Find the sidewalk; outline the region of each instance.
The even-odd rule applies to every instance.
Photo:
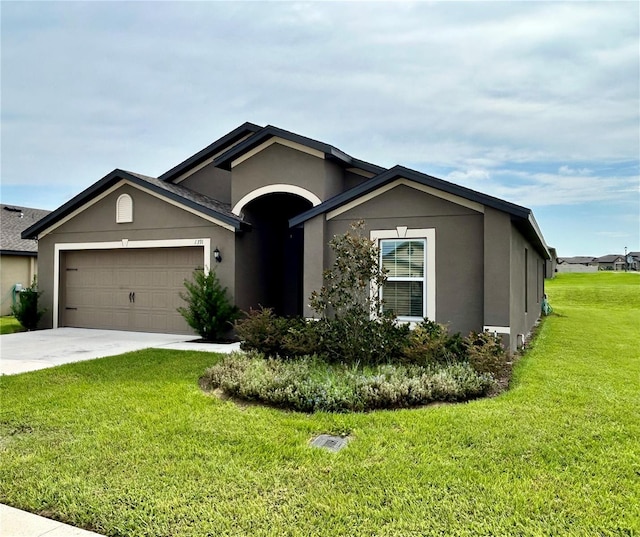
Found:
[[[73,527],[65,524],[4,505],[0,504],[0,536],[6,537],[103,537],[99,534]]]

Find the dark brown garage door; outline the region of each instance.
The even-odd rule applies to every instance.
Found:
[[[176,309],[185,304],[178,294],[184,290],[183,281],[191,277],[194,269],[203,265],[203,249],[192,247],[176,248],[68,251],[64,253],[61,265],[61,326],[173,333],[193,333]]]

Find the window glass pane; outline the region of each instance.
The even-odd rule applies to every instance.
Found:
[[[410,317],[423,317],[423,281],[395,282],[388,282],[383,285],[383,312],[393,312],[395,316]]]
[[[383,268],[388,271],[388,277],[424,277],[424,241],[418,240],[383,240],[381,243],[381,252]]]

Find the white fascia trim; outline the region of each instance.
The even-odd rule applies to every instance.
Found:
[[[102,193],[96,196],[74,211],[54,224],[38,235],[38,239],[41,239],[79,214],[95,204],[124,185],[128,185],[188,212],[230,231],[235,232],[234,227],[226,223],[188,207],[175,201],[164,197],[150,190],[123,179],[118,182]]]
[[[183,239],[151,240],[131,240],[124,238],[119,241],[91,242],[83,243],[55,243],[54,248],[53,315],[53,328],[58,328],[59,318],[60,253],[64,251],[89,250],[122,249],[159,248],[180,247],[190,247],[194,246],[203,248],[203,267],[206,273],[210,270],[211,238]]]
[[[278,193],[288,193],[297,195],[311,202],[314,207],[320,204],[321,202],[320,198],[311,192],[299,186],[288,184],[272,184],[254,190],[246,195],[239,201],[235,205],[232,210],[233,214],[240,216],[243,208],[250,202],[257,198],[267,194]]]
[[[233,168],[274,144],[279,144],[302,152],[319,158],[324,159],[324,153],[320,151],[298,143],[278,137],[273,137],[244,154],[231,162],[231,167]]]
[[[453,194],[447,193],[435,188],[402,178],[400,178],[354,200],[327,213],[326,219],[329,220],[364,203],[369,201],[380,195],[401,185],[407,186],[445,200],[465,207],[480,213],[484,213],[484,206],[480,204]]]
[[[426,306],[426,318],[436,322],[436,231],[434,228],[422,229],[407,229],[400,226],[393,230],[370,230],[370,238],[378,247],[380,239],[414,238],[426,239],[426,289],[427,293]],[[410,320],[410,319],[399,318],[399,320]],[[372,293],[377,291],[372,289]]]
[[[483,327],[483,331],[488,331],[492,333],[494,333],[505,334],[510,335],[510,327],[508,326],[496,326],[486,325],[484,326]]]

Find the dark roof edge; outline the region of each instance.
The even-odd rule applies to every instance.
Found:
[[[231,225],[237,230],[244,229],[239,219],[235,219],[203,206],[174,193],[157,186],[132,173],[120,169],[116,169],[80,193],[57,209],[22,232],[21,239],[36,239],[41,232],[50,227],[80,207],[87,201],[106,190],[118,180],[126,180],[155,192],[162,196],[173,200]]]
[[[214,166],[227,170],[231,170],[231,162],[243,154],[253,149],[272,137],[277,137],[309,147],[325,154],[326,158],[336,161],[344,166],[360,168],[371,173],[379,174],[384,168],[354,158],[334,146],[270,125],[268,125],[246,140],[231,148],[214,160]]]
[[[301,214],[289,220],[289,227],[295,227],[320,214],[325,213],[368,193],[396,179],[405,178],[437,189],[504,212],[522,221],[526,221],[535,234],[537,245],[545,257],[550,258],[549,251],[531,210],[525,207],[485,194],[470,189],[402,166],[397,165],[369,180],[324,202]]]
[[[193,167],[196,166],[225,147],[232,144],[245,135],[258,132],[263,128],[250,122],[246,122],[238,127],[179,164],[175,166],[158,177],[158,179],[165,181],[170,181],[178,177]]]
[[[396,165],[388,170],[349,190],[335,196],[315,207],[291,219],[290,225],[295,226],[316,215],[333,209],[358,197],[374,190],[395,179],[406,178],[431,187],[492,207],[522,218],[527,218],[531,211],[527,208],[516,205],[505,201],[449,182],[402,166]]]
[[[8,249],[2,249],[4,250],[0,250],[0,255],[19,256],[37,257],[38,253],[37,251],[14,250]]]

